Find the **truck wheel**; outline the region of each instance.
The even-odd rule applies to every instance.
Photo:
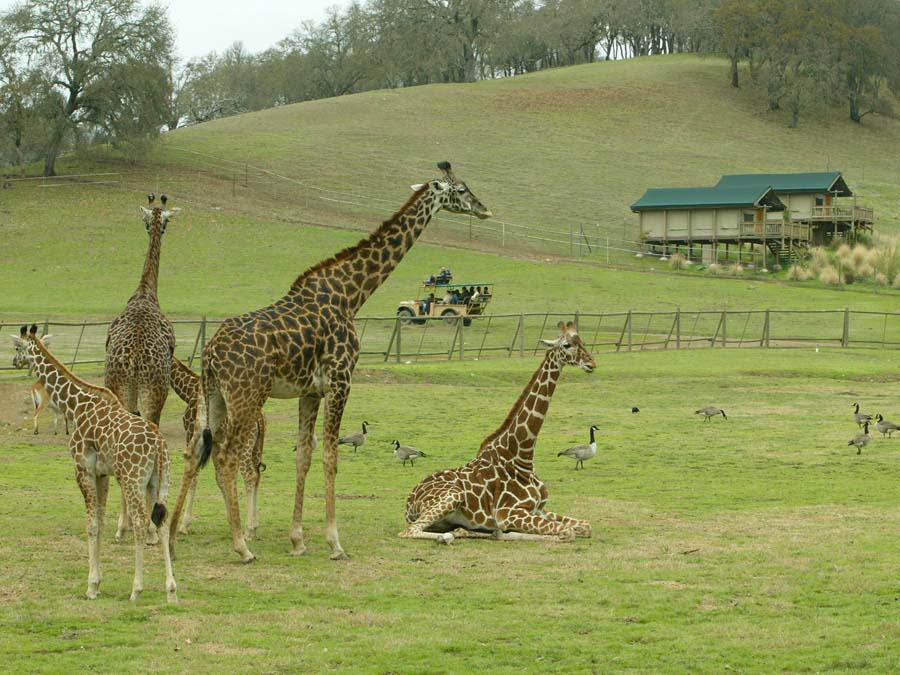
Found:
[[[412,322],[414,315],[413,311],[409,308],[404,306],[397,309],[397,315],[403,325],[408,325]]]
[[[441,317],[443,317],[444,323],[448,326],[455,326],[458,320],[458,316],[456,311],[452,309],[446,309],[441,313]]]

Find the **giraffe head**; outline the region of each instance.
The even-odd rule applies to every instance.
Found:
[[[21,327],[19,336],[12,335],[11,337],[16,351],[13,360],[13,367],[17,369],[29,369],[33,363],[35,355],[37,351],[36,340],[38,340],[37,333],[38,328],[36,324],[32,324],[30,332],[25,324]],[[43,338],[42,343],[47,344],[52,336],[48,335]]]
[[[476,196],[472,193],[464,182],[456,178],[452,171],[450,163],[446,161],[438,162],[438,167],[443,173],[442,178],[431,180],[428,185],[437,198],[442,208],[453,213],[474,215],[480,219],[485,219],[492,216],[492,212],[484,206]],[[423,184],[412,185],[412,190],[417,191],[425,186]]]
[[[148,196],[149,208],[141,207],[146,230],[152,235],[157,231],[160,235],[164,233],[169,220],[175,216],[181,209],[179,208],[167,209],[166,207],[168,198],[163,194],[160,198],[161,205],[154,205],[155,199],[155,195],[151,192]]]
[[[593,372],[597,365],[595,360],[586,347],[583,341],[577,333],[569,333],[555,340],[541,340],[553,350],[559,350],[564,364],[576,366],[589,373]]]

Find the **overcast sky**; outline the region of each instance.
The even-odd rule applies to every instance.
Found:
[[[169,17],[176,34],[176,46],[182,61],[214,51],[221,52],[236,41],[241,41],[247,50],[255,53],[269,48],[288,35],[306,20],[320,22],[324,17],[327,8],[332,6],[345,7],[347,2],[343,0],[167,0],[160,3],[168,8]],[[17,4],[19,0],[0,0],[0,11],[4,11]]]

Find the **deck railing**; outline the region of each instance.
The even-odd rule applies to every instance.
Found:
[[[874,218],[873,209],[869,208],[852,205],[824,205],[820,206],[813,206],[810,216],[810,220],[821,221],[847,221],[867,223],[874,223]]]
[[[796,223],[765,222],[761,221],[754,221],[740,223],[740,235],[743,236],[774,238],[797,239],[808,240],[810,236],[809,229],[809,225]]]

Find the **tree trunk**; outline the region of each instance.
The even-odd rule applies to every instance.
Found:
[[[739,81],[738,62],[739,60],[738,55],[736,50],[729,55],[731,68],[731,86],[735,88],[739,88]]]

